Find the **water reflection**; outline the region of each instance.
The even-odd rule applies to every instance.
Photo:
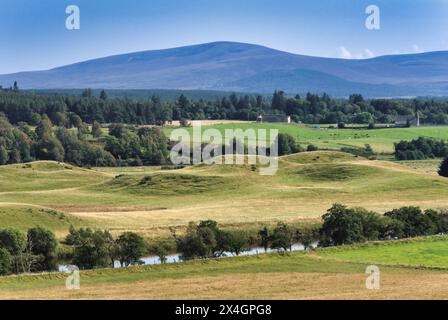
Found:
[[[241,252],[239,256],[245,256],[262,254],[278,252],[278,250],[268,248],[266,252],[263,247],[256,247],[249,250]],[[159,257],[155,256],[146,257],[141,259],[141,265],[160,265],[161,261]],[[182,263],[181,254],[173,254],[166,257],[166,264],[178,263]],[[291,247],[291,251],[304,251],[304,246],[300,244],[296,244]],[[216,259],[220,259],[229,257],[233,257],[237,256],[229,252],[224,252],[222,256]],[[59,265],[59,272],[67,272],[68,270],[67,265]],[[119,261],[114,261],[114,268],[120,268],[122,267]],[[317,248],[317,243],[311,244],[311,248]]]

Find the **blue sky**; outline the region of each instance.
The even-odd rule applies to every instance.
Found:
[[[0,0],[0,74],[31,70],[40,70],[94,58],[136,51],[165,48],[223,40],[253,43],[295,53],[329,57],[360,58],[390,54],[443,50],[448,50],[448,0],[241,0],[38,0]],[[381,9],[381,30],[370,31],[365,28],[365,8],[372,3]],[[65,8],[72,4],[79,6],[81,13],[81,29],[69,31],[65,29]]]

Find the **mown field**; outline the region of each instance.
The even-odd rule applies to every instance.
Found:
[[[225,129],[240,129],[245,130],[250,128],[259,129],[276,129],[281,133],[286,133],[291,135],[301,144],[306,147],[309,143],[324,149],[338,150],[345,147],[364,147],[365,144],[370,144],[376,153],[394,153],[394,143],[403,140],[411,140],[420,137],[430,137],[440,139],[448,139],[448,126],[432,127],[406,128],[386,128],[370,130],[364,129],[331,129],[326,126],[309,126],[294,124],[274,124],[243,123],[241,124],[224,124],[208,126],[203,126],[203,129],[212,128],[218,129],[224,135]],[[173,128],[167,128],[165,133],[169,136]],[[192,132],[192,128],[187,129]]]
[[[53,162],[38,162],[26,165],[0,166],[0,215],[6,226],[13,226],[23,230],[34,224],[40,224],[53,230],[62,238],[70,225],[106,228],[117,234],[129,229],[149,237],[166,236],[170,227],[182,229],[191,221],[213,219],[225,226],[233,226],[274,224],[279,221],[292,222],[316,221],[336,202],[352,206],[360,206],[380,212],[403,206],[414,205],[426,208],[448,208],[448,180],[401,164],[384,161],[373,161],[340,152],[320,151],[283,157],[279,161],[279,170],[275,176],[260,176],[256,169],[250,166],[220,165],[210,166],[206,165],[192,166],[177,170],[163,170],[159,167],[145,168],[106,168],[95,170],[82,169]]]
[[[181,264],[87,271],[81,272],[81,290],[67,290],[64,285],[67,274],[57,273],[53,274],[14,276],[0,278],[0,298],[33,299],[448,299],[448,290],[445,284],[448,279],[448,263],[447,259],[448,237],[431,237],[413,240],[350,246],[340,248],[320,249],[306,253],[274,254],[189,262]],[[367,276],[365,267],[376,263],[380,269],[380,290],[367,290],[365,284]],[[416,261],[412,257],[423,257]]]

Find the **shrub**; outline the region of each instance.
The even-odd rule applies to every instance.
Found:
[[[18,230],[10,229],[2,229],[4,230],[0,230],[0,247],[4,248],[5,249],[12,255],[17,255],[25,250],[26,246],[26,239],[24,235],[20,232]]]
[[[308,144],[307,151],[310,152],[317,151],[318,149],[318,147],[312,144],[310,144],[309,146]]]
[[[191,221],[188,227],[185,236],[178,238],[177,249],[181,253],[184,260],[188,260],[198,258],[208,258],[214,256],[214,253],[217,247],[217,242],[216,238],[217,230],[216,222],[212,221],[204,221],[197,225]]]
[[[280,250],[281,249],[285,251],[290,250],[292,246],[294,237],[294,232],[291,228],[291,227],[283,223],[279,223],[273,231],[271,237],[271,248],[274,249]]]
[[[65,240],[66,244],[74,246],[73,259],[73,263],[81,269],[93,269],[99,267],[106,267],[112,265],[113,261],[113,250],[112,250],[114,243],[111,234],[106,231],[100,231],[98,230],[94,231],[88,228],[76,230],[74,228],[70,228],[69,234]]]
[[[237,256],[243,251],[248,249],[249,247],[249,239],[248,234],[244,231],[240,230],[236,230],[236,231],[227,232],[228,236],[226,237],[227,241],[227,245],[229,249],[229,251]]]
[[[438,233],[444,233],[448,232],[448,211],[442,211],[440,212],[433,210],[430,209],[425,211],[425,215],[429,217],[433,223],[435,227],[435,232]]]
[[[441,164],[438,172],[440,176],[447,177],[448,177],[448,157],[444,159]]]
[[[287,134],[279,134],[278,137],[278,154],[279,156],[292,154],[297,153],[302,151],[302,150],[295,140],[291,135]]]
[[[381,236],[382,224],[380,215],[361,208],[348,208],[345,206],[338,204],[334,204],[323,217],[323,224],[321,229],[321,233],[324,239],[324,243],[330,245],[338,245],[349,244],[371,240],[378,240]]]
[[[268,227],[265,227],[259,231],[258,234],[259,239],[259,243],[264,249],[266,253],[267,251],[269,246],[270,240],[270,234],[268,229],[266,228]]]
[[[13,269],[13,259],[9,251],[4,248],[0,248],[0,275],[6,275],[12,273]]]
[[[161,263],[164,264],[167,260],[167,256],[169,252],[173,248],[167,243],[162,241],[158,241],[156,242],[151,244],[148,248],[148,253],[152,254],[158,257],[159,258]]]
[[[38,257],[39,257],[39,261],[33,269],[35,271],[48,271],[56,269],[56,265],[55,261],[56,255],[57,242],[53,233],[40,227],[36,227],[28,230],[27,239],[28,245],[31,251],[30,253]]]
[[[385,217],[389,217],[402,223],[402,228],[399,230],[402,235],[406,237],[414,237],[418,236],[435,234],[437,230],[437,227],[434,222],[429,215],[423,213],[421,209],[417,207],[404,207],[399,209],[395,209],[389,212],[385,213]]]
[[[141,259],[146,252],[146,247],[144,239],[139,235],[135,233],[131,232],[126,232],[118,237],[116,241],[117,250],[116,252],[121,265],[124,266],[139,264]]]
[[[354,155],[363,157],[371,159],[374,159],[375,157],[375,153],[372,148],[369,144],[366,144],[364,148],[353,148],[345,147],[341,148],[342,153],[343,152],[350,153]]]

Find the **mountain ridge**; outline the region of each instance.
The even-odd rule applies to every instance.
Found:
[[[9,86],[15,79],[23,89],[75,89],[88,87],[106,89],[165,89],[188,90],[215,90],[266,93],[279,89],[292,93],[315,92],[326,92],[335,96],[345,96],[355,91],[370,96],[383,96],[448,95],[448,51],[437,51],[417,54],[389,55],[359,60],[316,57],[286,52],[259,45],[225,41],[219,41],[210,43],[166,49],[140,51],[87,60],[46,70],[0,75],[0,85]],[[308,73],[309,78],[303,75]]]

